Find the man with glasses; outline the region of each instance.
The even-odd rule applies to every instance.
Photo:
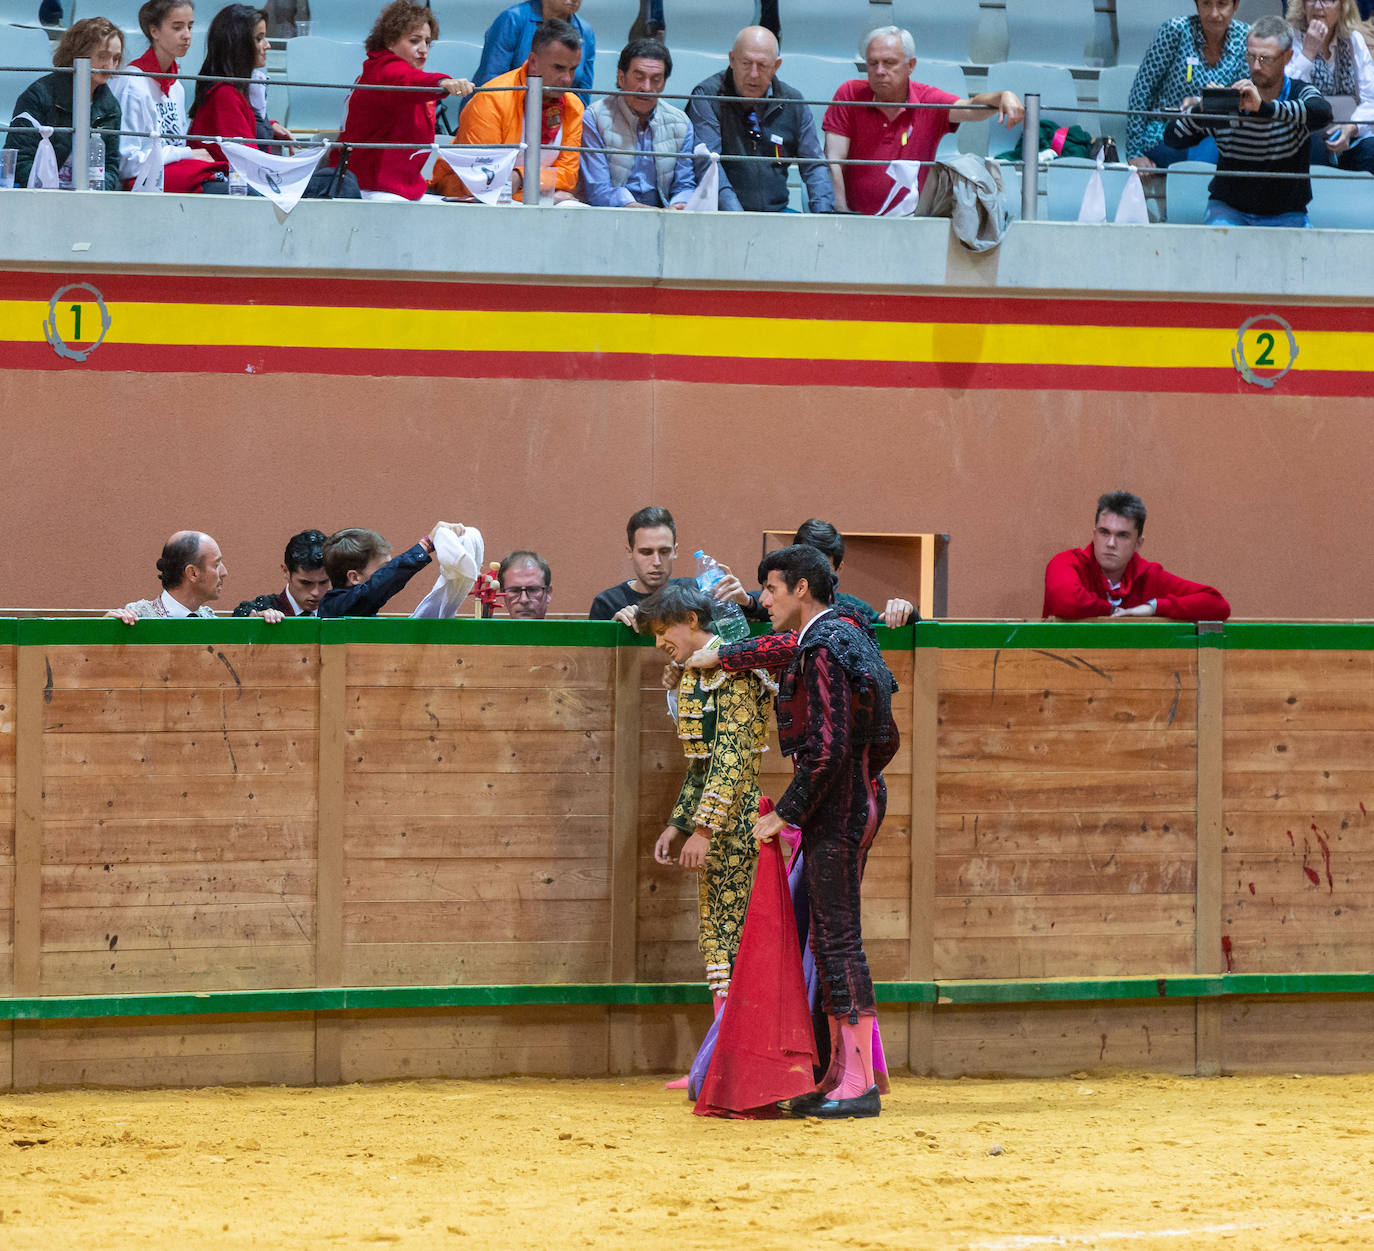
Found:
[[[1246,57],[1251,75],[1232,84],[1239,97],[1235,114],[1204,113],[1202,102],[1193,103],[1165,130],[1164,143],[1173,148],[1190,148],[1209,134],[1219,149],[1218,174],[1211,182],[1204,224],[1307,227],[1311,185],[1308,177],[1311,136],[1332,124],[1333,111],[1329,102],[1310,84],[1285,77],[1285,69],[1293,55],[1293,30],[1283,19],[1269,15],[1255,22],[1248,35]],[[1232,177],[1230,173],[1291,175],[1277,178]]]
[[[516,550],[506,556],[498,567],[498,581],[508,617],[519,620],[543,620],[546,616],[551,595],[551,570],[549,564],[534,551]]]
[[[728,68],[694,87],[686,109],[699,144],[720,155],[719,208],[724,211],[784,212],[788,210],[788,168],[793,161],[798,164],[806,189],[808,208],[813,213],[834,211],[834,191],[813,116],[799,92],[776,77],[781,61],[776,35],[760,25],[741,30],[730,52]],[[705,176],[710,161],[697,157],[695,170],[698,183]],[[752,159],[730,160],[732,156]]]

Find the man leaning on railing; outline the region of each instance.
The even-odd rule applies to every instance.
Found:
[[[829,160],[837,209],[871,215],[880,213],[896,186],[883,165],[840,165],[844,159],[932,162],[941,139],[964,121],[981,121],[994,109],[1001,123],[1010,128],[1022,122],[1025,111],[1019,98],[1011,91],[985,92],[964,99],[911,79],[917,64],[914,39],[909,31],[890,25],[870,31],[862,46],[868,81],[856,79],[842,83],[823,119],[825,154]],[[912,109],[911,104],[948,104],[948,109]],[[861,107],[849,102],[876,102],[879,107]],[[920,169],[918,188],[923,185],[928,170]]]

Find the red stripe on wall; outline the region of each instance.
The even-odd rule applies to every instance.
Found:
[[[0,344],[7,369],[43,371],[62,370],[175,374],[196,373],[251,375],[320,374],[344,376],[545,379],[579,381],[676,381],[733,385],[875,387],[965,390],[983,389],[1315,396],[1368,398],[1370,375],[1350,372],[1289,373],[1271,389],[1246,384],[1233,370],[991,364],[780,360],[698,357],[652,357],[626,354],[439,352],[203,346],[192,345],[153,349],[137,345],[102,345],[84,364],[61,359],[45,344]]]
[[[1281,316],[1296,330],[1374,331],[1374,306],[1304,306],[1280,303],[1194,302],[1178,298],[1101,300],[1008,296],[980,297],[781,291],[709,291],[642,286],[574,286],[472,283],[448,279],[435,282],[355,279],[159,276],[116,273],[90,275],[7,273],[0,276],[0,299],[48,301],[62,286],[89,281],[108,303],[125,302],[399,308],[488,311],[557,310],[592,313],[653,313],[673,315],[974,324],[1017,322],[1033,324],[1237,328],[1250,317],[1270,311]]]

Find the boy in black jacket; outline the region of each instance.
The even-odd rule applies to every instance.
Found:
[[[392,557],[390,545],[382,535],[369,529],[352,528],[339,531],[325,541],[323,549],[324,566],[332,585],[318,606],[319,618],[375,616],[387,602],[402,590],[416,573],[431,562],[435,549],[432,535],[426,535],[399,556]]]

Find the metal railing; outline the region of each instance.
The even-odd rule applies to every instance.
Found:
[[[89,190],[89,147],[91,139],[92,68],[88,58],[78,58],[71,67],[0,67],[0,72],[67,73],[73,74],[73,126],[50,128],[73,136],[71,162],[73,190]],[[541,121],[542,77],[530,76],[526,86],[480,87],[483,92],[524,92],[523,139],[526,169],[540,169],[544,152],[597,152],[605,155],[644,156],[643,150],[546,144],[542,140]],[[1042,105],[1039,93],[1027,93],[1024,98],[1025,115],[1022,125],[1022,159],[999,163],[1018,169],[1021,175],[1021,220],[1032,221],[1038,218],[1039,160],[1027,159],[1026,136],[1039,136]],[[360,83],[328,83],[273,79],[272,86],[345,91],[379,91],[435,95],[434,87]],[[1170,121],[1182,115],[1176,110],[1112,109],[1075,104],[1047,111],[1088,116],[1119,116]],[[413,143],[348,141],[316,138],[315,145],[347,151],[372,149],[426,151],[435,146],[435,140]],[[888,159],[832,158],[822,154],[815,157],[790,157],[800,168],[820,166],[889,166]],[[1280,181],[1308,179],[1308,173],[1260,170],[1226,170],[1226,178]],[[250,85],[259,79],[177,73],[153,76],[191,83],[206,82]],[[811,107],[881,108],[883,102],[787,99],[788,103]],[[739,104],[742,96],[661,93],[656,98],[673,101],[701,100]],[[777,163],[777,156],[736,153],[712,154],[722,163]],[[219,144],[237,137],[164,133],[161,138],[190,143]],[[541,179],[533,178],[523,186],[523,205],[538,208],[543,201]],[[447,146],[488,151],[515,148],[518,144],[462,145],[455,143]],[[948,111],[951,105],[908,103],[899,107],[912,110]],[[1214,177],[1214,170],[1168,170],[1169,176]],[[637,96],[643,93],[594,89],[590,93],[602,97]],[[1340,171],[1328,177],[1362,181],[1369,176],[1357,171]],[[144,77],[142,70],[99,71],[110,77]],[[98,133],[147,140],[150,135],[123,130]],[[1193,113],[1188,116],[1202,120],[1232,120],[1229,116]],[[985,109],[990,117],[997,111],[991,106],[968,105],[964,108]],[[31,128],[0,124],[0,132]],[[256,141],[268,146],[283,146],[287,141]],[[913,162],[925,168],[938,164],[937,160]],[[301,146],[312,146],[312,140],[296,141]]]

